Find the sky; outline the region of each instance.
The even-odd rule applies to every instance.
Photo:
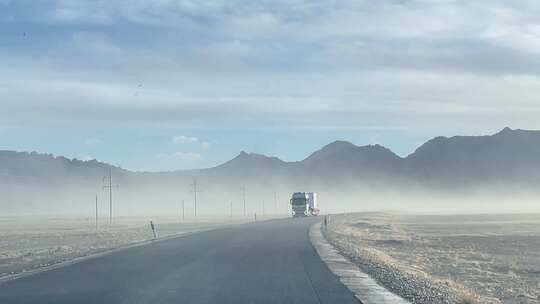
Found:
[[[347,140],[359,145],[382,144],[404,157],[422,143],[434,136],[493,134],[504,127],[540,130],[540,3],[536,0],[485,0],[471,1],[449,0],[311,1],[289,0],[256,1],[112,0],[101,1],[65,0],[0,0],[0,149],[44,152],[82,159],[96,159],[134,170],[154,171],[211,167],[232,158],[242,150],[276,156],[289,161],[301,160],[318,148],[335,140]]]

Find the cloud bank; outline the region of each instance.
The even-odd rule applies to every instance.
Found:
[[[0,46],[0,99],[3,107],[0,118],[5,125],[19,125],[24,123],[73,125],[100,124],[113,126],[150,125],[215,127],[234,124],[252,127],[281,126],[304,128],[355,128],[360,124],[370,127],[384,125],[421,131],[426,124],[441,129],[497,129],[504,125],[533,129],[539,127],[540,103],[537,98],[540,93],[540,3],[530,0],[502,1],[419,0],[347,1],[249,1],[241,0],[200,2],[164,0],[158,1],[4,1],[0,2],[0,33],[4,38]]]

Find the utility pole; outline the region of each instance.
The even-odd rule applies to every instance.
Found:
[[[182,221],[185,221],[185,202],[186,201],[182,200]]]
[[[112,224],[113,214],[113,194],[112,175],[112,168],[109,168],[108,183],[108,185],[104,185],[103,187],[104,189],[108,188],[109,190],[109,224]],[[108,177],[104,177],[104,182],[105,180]],[[118,188],[118,185],[115,186]]]
[[[97,233],[98,230],[98,197],[96,194],[95,199],[95,227]]]
[[[194,201],[194,214],[196,218],[197,216],[197,182],[198,181],[194,180],[193,185]]]
[[[243,203],[243,213],[244,217],[247,215],[246,210],[246,188],[244,184],[242,187]]]
[[[197,181],[195,178],[192,185],[193,189],[191,191],[194,195],[194,216],[197,217],[197,193],[201,191],[198,190]]]
[[[274,213],[277,214],[278,214],[278,210],[277,197],[277,193],[274,189]]]
[[[112,199],[113,201],[112,192],[112,169],[110,169],[109,176],[109,190],[110,208],[110,224],[112,224]]]

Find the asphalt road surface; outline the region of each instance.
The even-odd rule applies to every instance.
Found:
[[[124,250],[75,264],[0,284],[0,303],[166,303],[229,303],[233,304],[252,303],[359,303],[352,294],[330,271],[314,250],[309,240],[308,233],[309,226],[319,219],[313,218],[276,220],[242,225],[218,230],[203,232],[180,238],[166,240]]]

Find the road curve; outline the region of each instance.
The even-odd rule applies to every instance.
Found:
[[[277,220],[248,224],[217,230],[198,233],[185,237],[156,242],[149,245],[131,248],[97,258],[12,281],[0,284],[0,303],[153,303],[302,303],[358,303],[351,292],[334,276],[320,259],[309,241],[308,232],[309,226],[315,222],[316,218]]]

